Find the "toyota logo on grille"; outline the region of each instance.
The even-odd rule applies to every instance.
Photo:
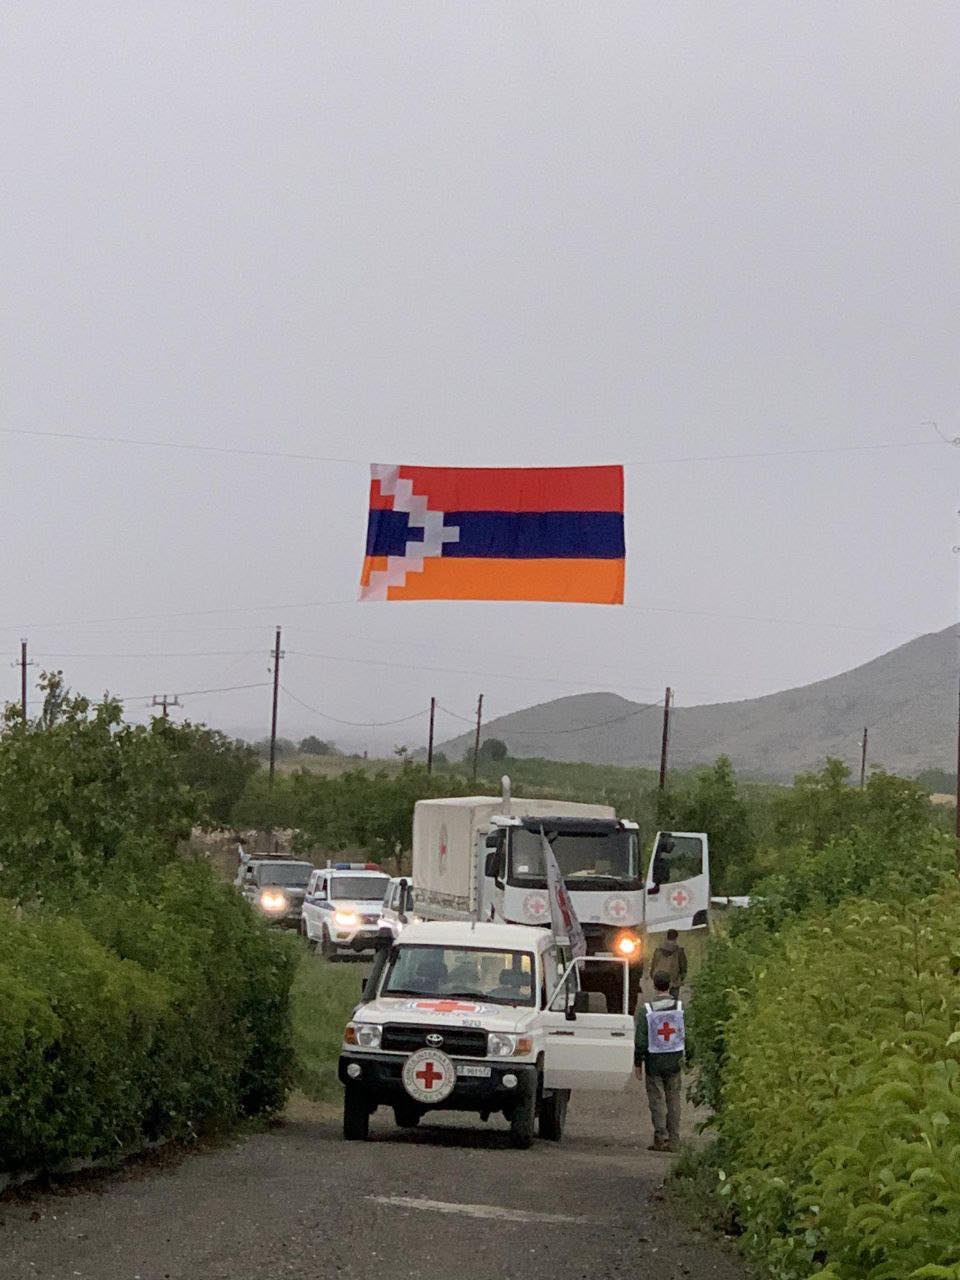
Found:
[[[444,1039],[442,1035],[437,1033],[430,1033],[425,1038],[428,1044],[434,1047],[439,1047],[444,1043]]]

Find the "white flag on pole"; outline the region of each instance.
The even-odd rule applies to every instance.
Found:
[[[558,944],[569,946],[574,957],[585,956],[587,952],[586,941],[551,846],[541,825],[540,834],[547,881],[553,931]]]

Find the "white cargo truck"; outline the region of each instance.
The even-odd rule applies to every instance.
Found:
[[[506,785],[503,797],[458,797],[418,801],[414,810],[412,878],[416,913],[426,919],[481,920],[523,925],[550,925],[550,911],[541,841],[541,829],[551,845],[585,935],[589,954],[615,954],[631,962],[631,994],[638,989],[644,933],[706,926],[709,901],[709,858],[706,834],[659,832],[644,876],[637,823],[617,818],[611,806],[551,800],[510,798]]]

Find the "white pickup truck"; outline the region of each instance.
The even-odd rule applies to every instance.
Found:
[[[408,925],[395,943],[381,947],[362,1000],[345,1029],[338,1074],[345,1088],[343,1134],[349,1140],[366,1139],[371,1115],[381,1106],[391,1107],[400,1127],[413,1127],[429,1111],[443,1109],[478,1113],[483,1120],[496,1112],[507,1116],[514,1146],[529,1147],[538,1125],[541,1138],[560,1141],[571,1091],[584,1089],[618,1091],[624,1088],[633,1070],[633,1021],[628,1012],[628,978],[626,961],[611,956],[570,959],[558,946],[551,931],[533,926],[439,921]],[[619,982],[610,983],[611,965],[619,972]]]

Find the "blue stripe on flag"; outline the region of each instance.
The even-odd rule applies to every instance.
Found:
[[[617,559],[625,556],[623,517],[619,512],[485,512],[447,512],[444,516],[445,528],[459,528],[459,540],[443,544],[442,557],[539,559],[561,558]],[[424,538],[422,529],[409,527],[407,513],[375,508],[369,512],[367,554],[371,556],[403,555],[408,541],[419,542]]]

